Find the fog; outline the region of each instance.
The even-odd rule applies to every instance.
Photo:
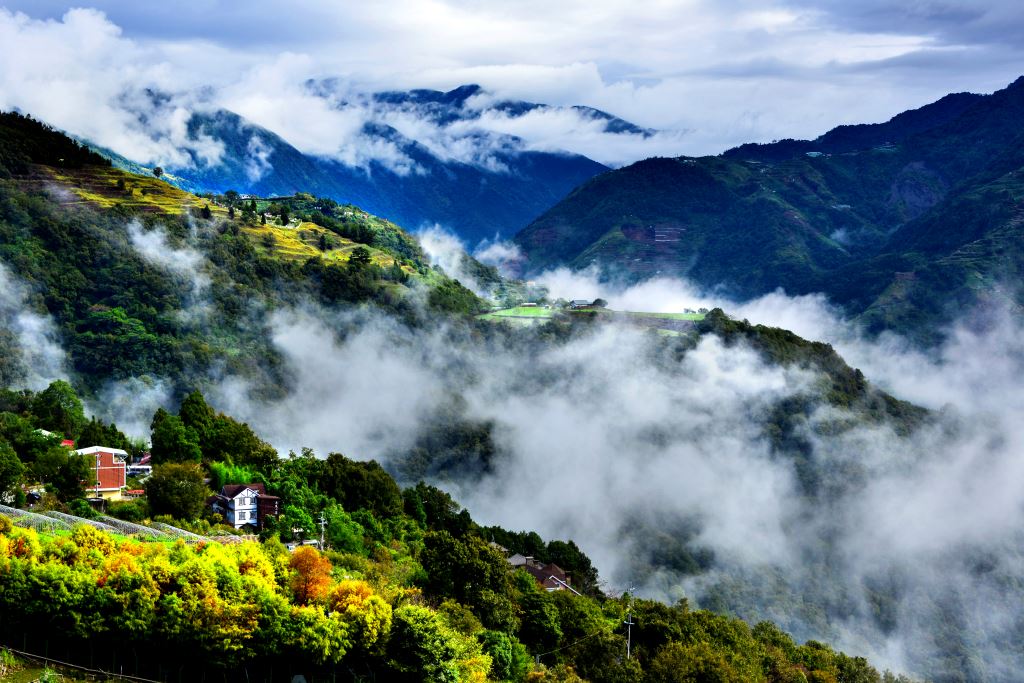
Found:
[[[12,335],[16,354],[15,372],[20,376],[21,384],[27,388],[38,390],[44,388],[52,381],[66,376],[66,356],[59,342],[56,327],[44,308],[34,301],[30,288],[16,278],[4,264],[0,262],[0,332],[7,331]]]
[[[953,326],[943,346],[926,352],[891,334],[868,339],[821,296],[791,297],[780,291],[748,302],[734,302],[681,281],[657,280],[630,287],[611,286],[586,273],[555,271],[538,278],[556,298],[606,298],[612,308],[654,311],[720,306],[735,317],[786,328],[830,343],[877,385],[936,412],[910,436],[898,436],[894,425],[864,421],[825,402],[818,376],[807,368],[774,366],[745,345],[729,347],[710,335],[678,357],[673,342],[633,327],[608,324],[581,331],[562,342],[538,341],[530,331],[482,336],[456,323],[413,330],[373,310],[326,311],[314,306],[280,309],[267,317],[271,341],[283,358],[288,397],[264,401],[259,378],[211,374],[206,392],[214,407],[249,423],[283,453],[309,446],[322,455],[336,450],[356,459],[377,459],[396,471],[443,406],[457,405],[463,419],[490,423],[497,455],[490,469],[437,475],[432,481],[452,492],[478,522],[536,531],[546,538],[573,538],[594,561],[610,592],[635,584],[642,595],[731,610],[749,620],[772,619],[801,639],[817,638],[896,670],[935,675],[947,656],[973,680],[1012,680],[1024,666],[1019,586],[1023,584],[1024,429],[1019,420],[1023,407],[1024,331],[1018,317],[1005,310]],[[803,489],[792,454],[775,452],[765,430],[772,408],[792,397],[811,397],[817,407],[799,428],[819,480],[814,491]],[[142,379],[105,388],[106,413],[143,435],[153,410],[172,401],[166,381]],[[155,257],[180,276],[186,292],[195,292],[206,266],[187,246],[171,249],[164,234],[129,232],[135,250]],[[423,241],[436,263],[451,268],[456,247],[439,232]],[[27,295],[5,284],[0,313],[22,319]],[[710,559],[699,574],[663,559],[684,552]]]
[[[932,674],[940,655],[971,655],[969,677],[1008,681],[1024,662],[1019,649],[1007,648],[1023,627],[1014,586],[1024,579],[1020,545],[1024,508],[1021,411],[1024,329],[1010,313],[996,315],[985,329],[954,327],[943,347],[928,354],[891,335],[868,340],[821,297],[789,297],[780,291],[747,303],[729,302],[682,282],[658,281],[617,290],[580,275],[553,273],[541,278],[556,296],[604,296],[613,307],[660,311],[716,305],[753,322],[781,325],[830,342],[879,385],[938,412],[911,437],[900,437],[888,424],[864,424],[842,432],[832,426],[850,416],[822,401],[802,429],[828,495],[816,498],[799,489],[793,459],[773,452],[763,430],[768,412],[781,398],[818,395],[816,376],[806,368],[769,366],[750,348],[730,348],[708,336],[676,363],[648,332],[608,324],[563,344],[522,347],[500,339],[483,342],[456,327],[414,332],[374,314],[338,316],[313,309],[277,314],[270,324],[293,381],[289,399],[271,404],[255,401],[252,388],[238,379],[216,385],[211,401],[252,424],[282,451],[306,446],[396,466],[441,405],[454,394],[465,398],[464,418],[491,422],[499,456],[491,472],[471,477],[444,476],[434,481],[452,492],[480,522],[537,531],[547,538],[572,538],[591,556],[611,591],[637,582],[643,595],[734,609],[747,619],[772,618],[801,638],[819,638],[898,670]],[[653,550],[679,529],[688,535],[673,542],[714,557],[710,570],[695,576],[651,563]]]

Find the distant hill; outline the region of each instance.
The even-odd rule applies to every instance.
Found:
[[[967,305],[998,299],[1021,303],[1012,286],[999,286],[1018,281],[1024,261],[1021,239],[1024,202],[1024,78],[991,95],[955,94],[881,124],[839,127],[812,141],[787,140],[765,145],[743,145],[716,157],[649,159],[591,179],[515,236],[533,272],[564,264],[578,269],[596,264],[610,274],[636,280],[658,275],[685,276],[706,287],[720,286],[735,296],[751,297],[782,287],[794,294],[822,291],[876,329],[899,329],[930,338],[936,329]]]
[[[415,168],[403,175],[374,160],[363,167],[348,166],[336,160],[303,153],[276,134],[226,109],[193,115],[188,124],[189,136],[205,135],[224,144],[225,150],[219,164],[208,165],[196,157],[189,166],[168,167],[172,181],[191,191],[225,192],[229,190],[262,195],[290,195],[300,190],[357,205],[414,230],[423,225],[443,224],[471,245],[496,236],[507,237],[562,199],[571,189],[608,167],[581,155],[568,153],[528,150],[519,138],[478,132],[471,127],[450,133],[460,146],[483,150],[487,159],[443,158],[421,143],[403,135],[395,128],[382,122],[368,122],[360,133],[373,143],[393,145]],[[483,111],[467,105],[469,99],[484,92],[477,86],[464,86],[448,92],[422,90],[376,93],[365,106],[400,112],[442,128],[458,122],[471,125]],[[596,109],[574,108],[583,117],[604,122],[607,132],[646,136],[651,133]],[[497,102],[488,108],[513,118],[545,106],[523,102]],[[334,98],[331,81],[307,83],[313,92]],[[125,170],[138,171],[136,163],[105,150],[100,150]],[[339,108],[347,103],[333,100]]]

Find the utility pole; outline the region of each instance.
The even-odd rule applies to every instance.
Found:
[[[629,660],[631,656],[631,627],[635,623],[632,619],[633,597],[633,592],[635,587],[631,585],[630,588],[630,604],[627,613],[627,619],[623,623],[627,625],[627,660]]]
[[[320,551],[323,552],[325,548],[325,534],[326,520],[325,516],[323,512],[320,513],[319,524],[321,529],[320,540]]]

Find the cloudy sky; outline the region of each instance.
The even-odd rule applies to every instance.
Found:
[[[338,150],[366,116],[343,115],[301,89],[306,78],[338,77],[350,91],[421,87],[446,89],[474,81],[499,95],[558,105],[585,104],[666,133],[650,140],[602,135],[566,116],[541,116],[504,131],[519,134],[536,147],[563,147],[615,165],[653,154],[708,154],[748,141],[815,136],[840,123],[880,121],[953,91],[992,92],[1024,72],[1024,4],[1016,0],[580,0],[507,2],[498,0],[393,0],[385,3],[252,0],[241,2],[206,0],[178,3],[97,0],[81,7],[56,0],[0,0],[0,108],[20,108],[74,133],[90,137],[142,161],[174,162],[175,150],[202,142],[184,140],[187,112],[201,106],[226,106],[277,132],[304,151]],[[175,94],[174,107],[147,131],[138,130],[139,94],[145,86]],[[218,151],[213,143],[198,151],[215,161]]]

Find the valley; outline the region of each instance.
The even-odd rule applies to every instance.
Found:
[[[467,683],[1013,683],[1024,668],[1024,503],[1021,468],[1024,354],[1024,78],[1015,72],[1022,14],[992,1],[954,7],[783,2],[759,8],[693,3],[551,5],[533,8],[441,1],[384,8],[340,3],[95,4],[94,8],[0,0],[0,561],[0,681],[80,680]]]

